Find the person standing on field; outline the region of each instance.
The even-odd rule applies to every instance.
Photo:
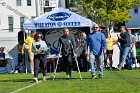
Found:
[[[103,67],[102,62],[104,61],[103,59],[104,55],[106,52],[106,39],[103,33],[100,32],[100,28],[98,24],[94,24],[92,28],[93,32],[89,34],[86,41],[85,50],[85,54],[88,55],[88,45],[90,49],[89,58],[89,59],[91,70],[91,75],[92,79],[96,78],[96,70],[95,72],[96,67],[95,64],[97,60],[98,68],[98,72],[99,72],[98,76],[99,78],[103,78]]]
[[[22,52],[21,50],[23,56],[25,50],[24,49],[26,48],[29,56],[30,62],[30,66],[31,74],[34,74],[34,55],[32,51],[32,44],[34,41],[34,39],[35,31],[31,31],[30,34],[31,35],[26,38],[22,47]]]

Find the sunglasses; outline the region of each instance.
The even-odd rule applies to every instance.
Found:
[[[42,38],[42,36],[37,36],[38,38]]]
[[[92,27],[95,28],[100,28],[98,27]]]

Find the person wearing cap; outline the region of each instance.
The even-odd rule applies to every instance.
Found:
[[[30,61],[30,64],[31,74],[34,74],[34,55],[32,51],[31,52],[32,48],[32,44],[34,41],[34,39],[35,31],[31,31],[30,34],[31,35],[27,37],[24,42],[22,49],[22,54],[23,56],[24,52],[25,47],[27,49]]]

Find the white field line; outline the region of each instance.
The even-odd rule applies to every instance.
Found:
[[[24,90],[28,88],[38,84],[42,82],[44,80],[40,80],[38,83],[34,83],[25,87],[19,89],[15,91],[9,93],[16,93],[20,91]],[[51,75],[46,77],[47,78],[48,78],[52,77],[52,73]]]

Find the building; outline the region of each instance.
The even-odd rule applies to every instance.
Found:
[[[133,9],[131,9],[130,13],[131,17],[130,21],[126,23],[125,24],[127,28],[135,28],[140,27],[140,6],[138,6],[134,7]]]
[[[11,55],[14,60],[15,66],[17,63],[17,52],[18,36],[18,32],[24,30],[23,27],[23,23],[28,20],[30,20],[41,15],[42,14],[46,12],[49,12],[55,8],[60,7],[64,7],[65,9],[65,1],[68,1],[66,0],[9,0],[0,0],[0,33],[0,47],[5,47],[6,50],[5,51],[6,53]]]

